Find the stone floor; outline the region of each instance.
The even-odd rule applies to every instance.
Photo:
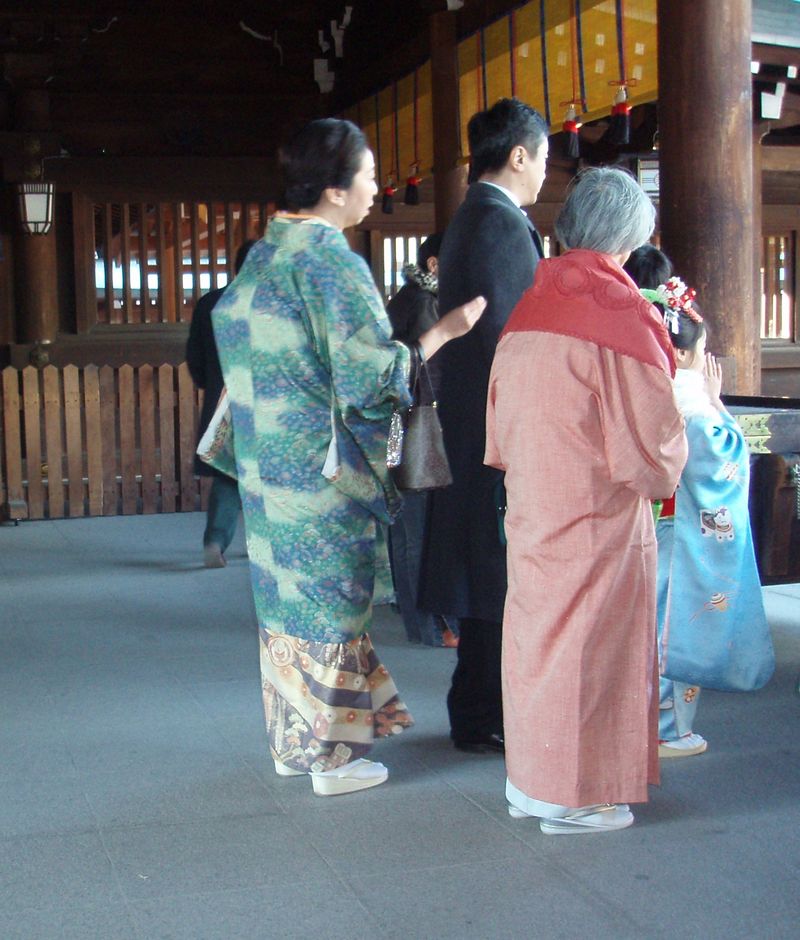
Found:
[[[444,699],[456,653],[407,645],[395,614],[381,609],[372,635],[417,720],[416,729],[376,747],[376,756],[391,768],[389,784],[360,794],[326,799],[313,796],[307,778],[279,779],[270,767],[260,705],[256,634],[241,535],[222,571],[200,568],[201,514],[26,523],[0,526],[0,939],[211,938],[437,938],[794,938],[800,935],[800,700],[796,692],[800,660],[800,585],[765,590],[778,656],[777,674],[763,691],[747,695],[704,693],[696,727],[711,743],[706,755],[664,765],[663,780],[628,831],[590,838],[544,837],[533,820],[511,820],[505,811],[503,760],[459,753],[450,746]]]

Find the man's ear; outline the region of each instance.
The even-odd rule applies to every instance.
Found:
[[[520,145],[518,145],[511,149],[509,160],[509,164],[513,170],[518,171],[524,168],[525,161],[527,153],[524,147]]]

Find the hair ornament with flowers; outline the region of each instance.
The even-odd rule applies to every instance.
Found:
[[[695,323],[703,323],[703,318],[693,306],[693,302],[696,296],[695,288],[689,288],[680,278],[673,276],[654,290],[644,289],[640,291],[643,296],[652,303],[658,303],[663,309],[663,315],[666,326],[675,334],[679,333],[679,317],[682,312]]]

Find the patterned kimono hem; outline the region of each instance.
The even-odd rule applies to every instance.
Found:
[[[267,730],[273,756],[290,768],[305,772],[322,772],[366,756],[371,749],[375,738],[399,734],[414,723],[388,671],[380,662],[367,634],[344,643],[320,643],[285,634],[267,634],[260,632],[262,688]]]

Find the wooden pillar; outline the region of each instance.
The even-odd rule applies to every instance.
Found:
[[[751,0],[728,0],[723,4],[700,0],[658,0],[659,131],[662,247],[672,259],[678,275],[698,290],[698,299],[711,326],[710,350],[725,360],[726,391],[741,394],[757,394],[760,345],[754,322],[754,290],[753,147],[751,105]]]
[[[756,354],[754,358],[754,386],[758,394],[761,389],[761,345],[760,340],[762,289],[761,269],[763,261],[762,162],[762,139],[771,129],[768,121],[755,121],[752,128],[753,156],[753,302],[752,315],[756,346]]]
[[[19,222],[20,233],[15,244],[15,266],[16,274],[15,291],[17,310],[17,343],[50,343],[56,339],[59,319],[58,305],[56,244],[55,223],[47,235],[30,235],[23,232]],[[50,123],[48,91],[38,88],[25,88],[19,92],[16,107],[19,130],[24,133],[23,158],[25,167],[24,178],[30,180],[43,180],[43,150],[39,133],[47,133]]]
[[[55,230],[53,226],[47,235],[20,234],[16,242],[16,261],[17,337],[17,343],[51,343],[57,338],[58,325],[57,266]]]
[[[13,196],[10,186],[4,186],[0,182],[0,347],[16,342],[14,307],[13,244],[13,234],[16,223],[16,215]]]
[[[466,188],[466,168],[460,164],[459,87],[458,73],[456,19],[454,13],[445,11],[435,13],[430,16],[432,111],[434,133],[434,195],[436,231],[442,232],[463,200]]]

